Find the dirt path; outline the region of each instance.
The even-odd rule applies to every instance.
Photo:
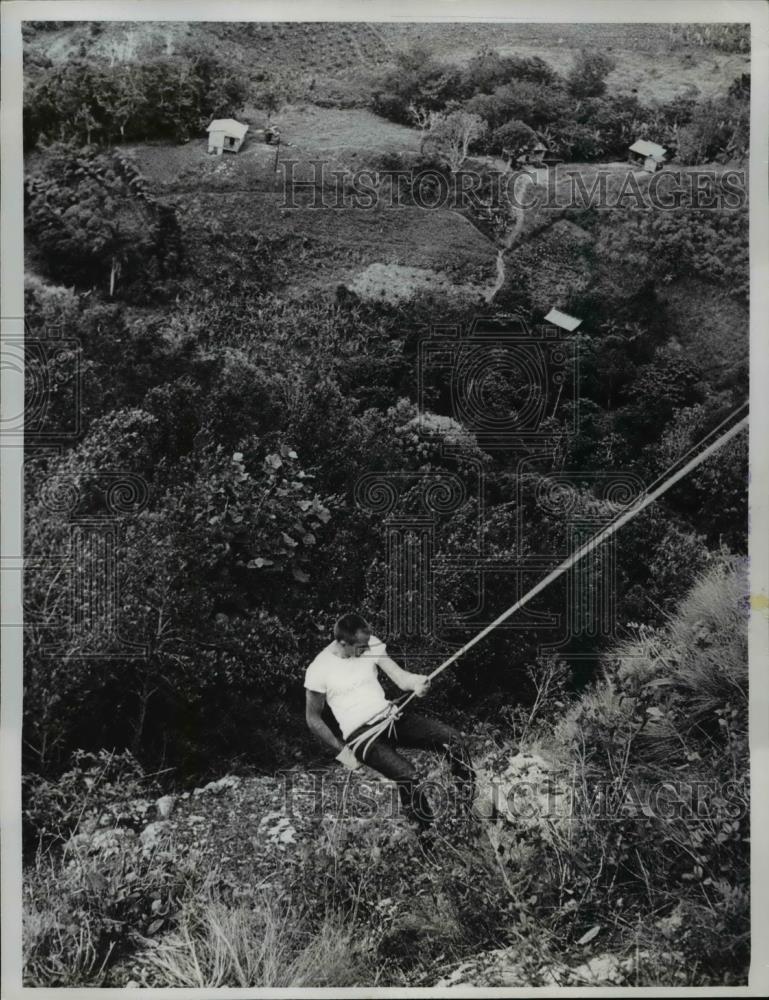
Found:
[[[487,291],[484,297],[486,302],[491,304],[504,285],[506,279],[505,254],[514,244],[522,231],[525,218],[525,209],[519,208],[513,208],[513,215],[514,221],[511,227],[506,230],[501,240],[493,239],[476,224],[473,219],[467,216],[461,216],[468,222],[490,243],[497,248],[495,281],[491,288]],[[528,178],[528,182],[520,195],[524,196],[529,187],[536,182],[534,178],[524,174]]]

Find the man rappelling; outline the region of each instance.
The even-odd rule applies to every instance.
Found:
[[[317,738],[336,751],[338,760],[353,769],[364,763],[397,784],[404,811],[424,829],[435,819],[415,766],[397,751],[400,747],[448,751],[452,773],[471,797],[474,777],[471,760],[462,736],[457,730],[436,719],[408,711],[400,715],[396,704],[388,700],[378,678],[378,668],[402,690],[421,698],[428,693],[430,678],[401,669],[388,655],[385,644],[372,635],[368,624],[359,614],[346,614],[334,626],[334,640],[319,653],[307,669],[305,677],[307,724]],[[321,717],[327,702],[342,732],[341,741]]]
[[[396,747],[449,750],[452,770],[472,795],[474,775],[470,758],[460,733],[440,721],[404,711],[413,697],[424,697],[432,681],[533,599],[538,594],[624,526],[748,426],[748,414],[733,422],[748,405],[746,401],[679,459],[640,496],[512,604],[425,677],[403,670],[388,657],[385,644],[372,635],[367,622],[357,614],[344,615],[335,625],[334,639],[308,667],[305,678],[307,723],[316,736],[338,753],[337,759],[353,769],[363,762],[397,783],[404,809],[425,828],[434,819],[424,789],[412,764],[397,752]],[[377,667],[409,694],[399,703],[389,702],[378,680]],[[338,739],[320,716],[327,701],[339,724],[344,742]],[[716,439],[715,435],[727,424],[733,424]]]

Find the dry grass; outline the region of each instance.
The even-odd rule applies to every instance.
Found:
[[[180,914],[177,930],[158,941],[149,940],[136,960],[147,980],[156,986],[205,988],[232,987],[268,987],[273,988],[374,986],[379,976],[370,961],[371,950],[352,920],[341,914],[329,915],[318,930],[310,931],[303,917],[288,899],[262,895],[251,903],[230,904],[209,895],[191,901]]]
[[[25,985],[54,987],[101,986],[116,955],[132,947],[131,937],[138,928],[145,929],[158,918],[158,909],[166,912],[175,905],[177,899],[193,893],[200,874],[183,858],[172,858],[158,848],[142,853],[135,838],[118,829],[113,844],[96,854],[77,846],[75,838],[62,855],[52,851],[39,850],[33,865],[26,869],[24,883],[23,960]]]
[[[553,831],[552,847],[558,861],[561,887],[573,879],[581,888],[581,900],[625,941],[632,928],[628,918],[635,912],[641,949],[647,956],[637,977],[642,983],[669,981],[655,977],[676,967],[663,959],[672,947],[688,956],[687,982],[742,982],[748,959],[749,903],[748,899],[747,592],[744,561],[723,557],[701,576],[662,630],[642,629],[637,639],[620,645],[606,662],[603,677],[572,706],[556,729],[556,749],[574,764],[574,823]],[[666,786],[674,797],[662,804],[654,790]],[[709,789],[704,799],[691,798],[694,787]],[[593,810],[597,800],[611,805],[609,812]],[[674,919],[675,931],[665,930],[667,918]]]
[[[94,853],[76,846],[61,855],[40,851],[25,874],[24,895],[23,952],[25,984],[32,987],[73,987],[124,985],[128,979],[154,987],[280,987],[376,985],[381,975],[370,933],[358,920],[355,904],[343,911],[328,897],[324,916],[311,918],[283,889],[259,890],[248,900],[220,896],[220,871],[188,862],[171,841],[149,852],[142,850],[135,838],[121,837],[113,847]]]

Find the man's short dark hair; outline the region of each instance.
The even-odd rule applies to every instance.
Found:
[[[334,638],[337,640],[352,641],[356,638],[357,633],[361,631],[370,633],[370,628],[367,622],[359,615],[355,613],[349,613],[339,618],[335,624],[334,629]]]

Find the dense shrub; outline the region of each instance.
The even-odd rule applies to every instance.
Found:
[[[414,104],[424,107],[428,110],[442,110],[448,102],[462,97],[463,87],[462,74],[458,67],[438,61],[427,46],[416,44],[397,53],[395,59],[395,68],[385,73],[376,86],[372,100],[373,110],[377,113],[405,124],[411,124],[409,107]]]
[[[738,87],[727,97],[709,99],[701,102],[693,110],[689,121],[679,130],[677,139],[678,159],[687,164],[701,163],[716,160],[724,162],[733,161],[742,162],[746,159],[749,147],[750,117],[749,93]]]
[[[144,179],[131,159],[119,151],[105,152],[79,151],[65,144],[58,144],[47,154],[44,169],[30,178],[26,188],[26,228],[48,274],[56,281],[99,287],[110,295],[152,296],[163,281],[177,273],[181,262],[181,238],[174,210],[157,202],[150,194]]]
[[[566,715],[557,736],[578,757],[573,872],[598,869],[599,875],[585,884],[584,902],[595,916],[612,908],[622,896],[626,913],[642,901],[657,913],[672,914],[683,931],[677,939],[689,958],[721,981],[740,981],[750,960],[747,946],[749,849],[747,707],[747,585],[742,565],[727,560],[698,576],[693,588],[662,631],[642,630],[637,641],[623,644],[607,662],[603,678]]]
[[[679,45],[698,46],[705,46],[732,53],[745,53],[750,51],[750,25],[746,24],[733,23],[699,24],[671,24],[670,29],[671,35],[675,43]]]
[[[504,150],[509,150],[512,157],[514,158],[533,146],[537,141],[536,133],[530,126],[519,120],[513,119],[494,130],[489,142],[490,151],[500,154]]]
[[[499,153],[505,144],[499,131],[518,122],[544,135],[550,153],[563,159],[590,161],[625,157],[629,145],[640,137],[657,141],[687,164],[716,159],[745,159],[749,138],[749,74],[735,81],[727,97],[697,102],[696,86],[664,103],[642,105],[634,94],[606,94],[606,78],[616,63],[604,53],[581,50],[565,82],[539,57],[507,57],[487,48],[481,51],[460,71],[456,66],[436,60],[426,48],[418,46],[396,56],[397,68],[382,76],[371,105],[378,114],[406,124],[413,124],[411,109],[416,106],[426,111],[454,111],[459,103],[470,113],[479,116],[491,130],[484,147],[488,152]]]
[[[527,80],[532,82],[553,85],[558,84],[558,75],[547,62],[539,57],[503,56],[493,50],[483,50],[468,61],[464,74],[464,90],[465,94],[491,93],[499,86],[509,83],[514,80]]]
[[[490,128],[495,129],[513,119],[521,120],[535,130],[541,129],[566,115],[569,103],[567,95],[563,91],[545,83],[529,81],[521,81],[497,87],[492,94],[479,94],[469,99],[465,104],[466,109],[486,120]]]
[[[142,825],[149,805],[148,798],[159,791],[157,779],[146,775],[136,759],[127,750],[119,753],[102,750],[92,754],[78,750],[72,754],[67,771],[54,779],[36,775],[26,775],[23,780],[23,834],[25,851],[63,845],[76,830],[110,827],[119,822],[124,825]]]
[[[161,138],[183,139],[199,133],[212,117],[234,115],[242,108],[247,92],[247,83],[230,65],[209,52],[191,51],[175,57],[155,58],[145,62],[101,62],[81,58],[71,59],[33,74],[25,90],[24,123],[25,148],[32,148],[38,144],[59,141],[106,145],[119,141]]]
[[[582,49],[578,54],[568,75],[567,84],[570,93],[575,97],[580,98],[601,96],[606,90],[606,78],[616,65],[615,61],[609,56],[603,53]]]

